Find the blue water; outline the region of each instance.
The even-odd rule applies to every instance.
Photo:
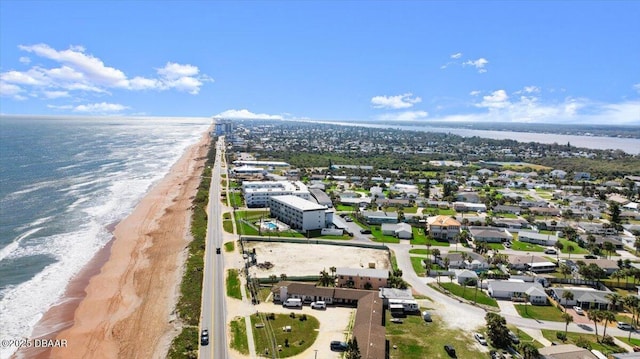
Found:
[[[199,140],[210,124],[210,119],[68,119],[64,120],[0,117],[0,300],[0,338],[18,338],[28,336],[43,313],[61,297],[68,282],[111,238],[108,228],[126,216],[153,184],[163,177],[188,147]],[[9,348],[1,348],[0,357],[8,357],[11,352]]]

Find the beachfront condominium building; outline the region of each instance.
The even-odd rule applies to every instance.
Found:
[[[244,181],[242,185],[244,199],[247,207],[255,208],[258,207],[266,207],[270,197],[277,196],[292,195],[307,200],[311,200],[311,195],[306,185],[299,181],[256,181],[254,182]]]
[[[316,230],[325,228],[333,222],[333,211],[322,205],[317,204],[313,202],[293,195],[285,195],[283,196],[274,196],[270,197],[268,202],[271,216],[276,218],[280,221],[285,223],[293,229],[305,231],[310,230]]]

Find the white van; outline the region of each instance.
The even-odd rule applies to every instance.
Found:
[[[289,298],[283,303],[283,307],[302,307],[302,300],[298,298]]]

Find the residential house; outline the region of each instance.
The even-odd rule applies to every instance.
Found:
[[[608,291],[604,291],[586,287],[554,287],[551,288],[550,295],[558,302],[568,307],[575,306],[579,306],[585,309],[599,309],[606,310],[610,302],[607,296],[613,292]],[[568,301],[562,297],[565,290],[573,293],[573,299]]]
[[[489,268],[489,264],[486,259],[486,258],[479,254],[472,252],[467,252],[464,259],[462,253],[448,253],[444,256],[436,257],[435,263],[441,266],[441,267],[445,267],[444,259],[447,258],[449,259],[449,269],[460,269],[483,270]]]
[[[518,237],[518,241],[536,244],[544,246],[553,246],[558,242],[558,237],[554,235],[548,234],[543,234],[538,232],[530,231],[519,231]]]
[[[493,208],[493,212],[496,213],[507,213],[519,215],[522,211],[522,208],[518,206],[500,205],[498,205]]]
[[[597,356],[587,349],[579,347],[573,344],[563,344],[559,345],[554,345],[538,349],[538,353],[542,359],[598,359]]]
[[[372,225],[376,225],[386,223],[398,223],[398,214],[395,212],[371,211],[362,211],[361,213],[362,217],[367,224]]]
[[[381,226],[381,230],[383,235],[390,235],[400,239],[411,239],[413,236],[412,231],[412,227],[407,223],[399,223],[395,224],[389,223],[383,223]]]
[[[508,263],[507,266],[509,270],[523,271],[527,271],[531,268],[541,268],[545,266],[549,266],[551,271],[555,271],[556,265],[548,260],[548,259],[540,256],[532,255],[513,255],[511,254],[507,256]]]
[[[514,238],[507,230],[500,228],[492,227],[488,227],[470,226],[469,230],[471,237],[474,242],[499,243],[510,241]]]
[[[477,212],[479,213],[488,211],[486,205],[481,203],[459,202],[454,202],[453,204],[453,208],[458,212]]]
[[[450,216],[438,215],[439,216],[429,217],[427,220],[428,234],[432,237],[437,240],[446,240],[451,241],[455,239],[460,232],[461,223],[455,219]]]
[[[516,230],[527,228],[529,224],[526,220],[519,218],[514,219],[510,218],[493,218],[493,224],[495,227],[511,229]]]
[[[457,284],[463,285],[467,282],[467,285],[471,285],[475,286],[478,281],[478,276],[476,272],[470,270],[464,269],[462,270],[456,270],[455,272]]]
[[[456,194],[456,201],[472,203],[476,204],[481,203],[481,199],[478,193],[474,192],[460,192]]]
[[[534,215],[541,216],[559,216],[562,214],[561,213],[560,209],[556,208],[546,207],[529,207],[529,212]]]
[[[339,287],[344,287],[360,289],[374,289],[376,290],[382,287],[386,287],[388,283],[389,274],[388,270],[381,269],[361,268],[349,268],[341,267],[336,269],[336,278],[337,276],[336,285]]]
[[[519,280],[488,280],[488,292],[491,297],[498,299],[504,299],[522,301],[528,297],[531,304],[538,305],[548,305],[548,298],[541,284],[537,282],[527,282]]]
[[[577,259],[573,258],[565,262],[572,270],[577,272],[579,270],[578,261],[582,261],[586,265],[594,264],[601,268],[605,271],[607,275],[611,275],[611,274],[619,269],[617,262],[618,261],[606,259]]]

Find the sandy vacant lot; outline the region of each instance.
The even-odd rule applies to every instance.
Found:
[[[255,266],[250,268],[251,275],[262,278],[277,275],[285,274],[289,276],[317,275],[323,270],[329,271],[330,267],[368,268],[370,263],[375,263],[375,269],[390,269],[390,263],[387,251],[381,250],[330,245],[281,243],[249,242],[246,247],[249,251],[255,247],[258,263],[271,262],[274,266],[270,270],[260,269]]]

